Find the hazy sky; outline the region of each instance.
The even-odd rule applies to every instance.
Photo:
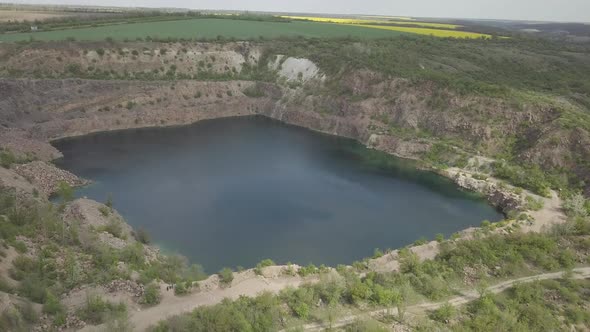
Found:
[[[477,18],[512,19],[563,21],[590,22],[590,0],[362,0],[281,0],[198,0],[194,1],[186,0],[99,0],[12,0],[19,3],[44,3],[77,4],[111,6],[171,7],[202,9],[221,9],[294,12],[325,13],[356,14],[369,14],[432,17]]]

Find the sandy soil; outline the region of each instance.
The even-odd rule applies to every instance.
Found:
[[[538,199],[543,200],[544,204],[543,208],[538,211],[527,211],[535,220],[532,224],[523,226],[523,230],[528,231],[538,232],[550,227],[551,225],[565,222],[567,219],[561,207],[562,205],[562,200],[555,191],[551,191],[551,198],[542,197],[531,193],[528,194]]]

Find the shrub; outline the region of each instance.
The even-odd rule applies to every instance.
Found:
[[[122,313],[127,311],[126,305],[124,303],[114,304],[110,302],[106,301],[97,295],[88,295],[86,301],[85,305],[79,309],[77,313],[80,318],[86,322],[96,325],[103,323],[109,314]]]
[[[105,203],[105,204],[108,208],[112,210],[113,208],[113,199],[112,194],[109,194],[107,197],[107,199]]]
[[[65,311],[65,309],[59,300],[54,294],[49,291],[46,291],[45,302],[43,305],[43,312],[48,314],[55,315],[59,313],[61,313]]]
[[[96,52],[99,56],[103,56],[105,54],[105,50],[101,48],[100,48],[96,50]]]
[[[530,210],[537,211],[542,209],[544,205],[544,203],[542,199],[535,199],[534,197],[530,196],[527,195],[525,199],[526,201],[526,208]]]
[[[547,197],[550,195],[549,189],[551,185],[547,178],[547,174],[536,165],[529,165],[525,166],[513,165],[509,165],[505,163],[494,163],[494,175],[498,177],[509,181],[514,185],[528,189],[539,195]]]
[[[383,256],[383,250],[382,252],[379,248],[375,248],[373,254],[372,258],[375,259]]]
[[[303,277],[319,273],[319,269],[313,264],[310,263],[309,265],[301,267],[298,272],[299,275]]]
[[[472,175],[473,178],[477,180],[487,180],[487,176],[479,173],[476,173]]]
[[[231,269],[226,267],[227,268],[223,268],[219,273],[220,280],[222,284],[229,285],[233,280],[234,279],[233,272]]]
[[[425,237],[424,237],[419,238],[421,239],[416,240],[413,244],[413,246],[418,246],[423,245],[429,242],[428,241]]]
[[[189,289],[184,282],[179,282],[174,285],[174,291],[175,295],[180,296],[188,294],[189,290]]]
[[[11,151],[0,150],[0,166],[4,167],[5,168],[9,168],[12,164],[16,163],[17,158],[16,157]]]
[[[119,238],[123,238],[123,226],[121,222],[115,219],[110,219],[107,225],[103,226],[100,230],[109,233],[115,237]]]
[[[12,292],[12,288],[5,278],[2,276],[0,276],[0,291],[8,293],[10,293]]]
[[[139,243],[134,243],[136,244],[129,245],[122,249],[119,255],[119,259],[125,262],[130,264],[135,267],[143,267],[145,260],[145,255],[143,250],[143,246]]]
[[[568,216],[577,217],[585,217],[588,215],[587,204],[585,197],[580,193],[577,193],[569,197],[564,200],[563,207]]]
[[[26,301],[23,305],[19,307],[20,312],[24,319],[26,321],[30,323],[35,323],[37,322],[39,318],[37,312],[30,301]]]
[[[107,217],[108,217],[110,213],[110,209],[106,206],[100,206],[98,209],[102,216]]]
[[[72,200],[74,196],[74,192],[72,187],[66,182],[64,181],[60,181],[58,185],[57,193],[58,195],[61,199],[63,204]]]
[[[149,233],[144,228],[140,227],[133,233],[136,240],[136,241],[140,242],[144,244],[149,244],[151,241]]]
[[[262,274],[262,270],[263,268],[275,265],[275,263],[270,259],[265,259],[263,260],[257,264],[254,270],[257,275],[261,275]]]
[[[14,247],[16,251],[22,254],[26,253],[27,251],[27,247],[25,243],[21,241],[15,241],[13,244]]]
[[[445,303],[439,308],[435,310],[430,314],[430,318],[437,321],[446,323],[447,322],[448,322],[454,317],[456,313],[456,309],[450,304],[449,303]]]

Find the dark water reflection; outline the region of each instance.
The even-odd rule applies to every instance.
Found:
[[[431,238],[438,233],[449,234],[473,225],[479,225],[483,219],[497,220],[502,217],[482,200],[458,189],[448,180],[429,172],[416,170],[411,162],[366,149],[354,141],[319,134],[303,129],[284,125],[265,118],[254,117],[214,120],[183,127],[130,130],[97,134],[55,142],[56,147],[65,154],[58,164],[78,175],[96,181],[93,185],[77,190],[77,195],[104,201],[112,193],[116,209],[134,226],[143,226],[162,247],[182,254],[213,272],[224,266],[252,266],[262,259],[270,258],[278,262],[329,264],[350,263],[357,259],[371,255],[374,248],[393,248],[406,245],[423,236]]]

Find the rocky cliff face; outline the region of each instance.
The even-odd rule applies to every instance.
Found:
[[[428,81],[418,83],[365,70],[347,71],[338,80],[326,76],[318,66],[308,59],[265,54],[259,44],[242,42],[223,44],[187,43],[183,44],[131,43],[121,47],[100,43],[42,45],[37,47],[4,46],[0,56],[5,74],[22,77],[18,79],[0,79],[0,139],[3,148],[36,155],[44,161],[57,157],[59,153],[46,144],[47,140],[99,131],[141,127],[186,124],[205,119],[258,114],[315,130],[356,139],[372,147],[404,157],[420,159],[435,143],[445,140],[471,153],[492,156],[508,152],[523,160],[539,164],[545,167],[571,170],[590,185],[590,134],[583,128],[563,129],[560,107],[574,107],[565,101],[560,105],[537,103],[515,104],[513,100],[476,95],[462,95]],[[248,76],[256,66],[266,73],[266,84],[238,78]],[[74,78],[65,80],[51,77],[101,77],[97,80]]]

